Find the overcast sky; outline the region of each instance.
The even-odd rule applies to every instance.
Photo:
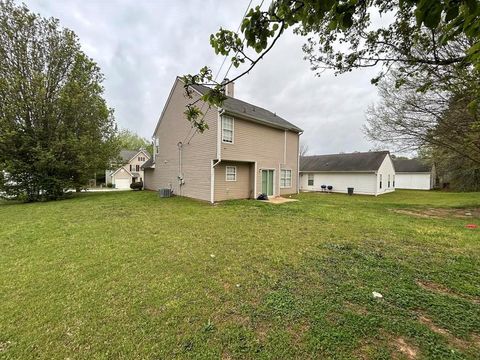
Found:
[[[147,0],[26,0],[27,7],[45,16],[58,18],[62,25],[75,31],[79,37],[84,51],[98,63],[106,77],[105,84],[105,95],[109,105],[115,109],[115,116],[120,128],[128,128],[143,136],[150,138],[176,76],[198,71],[205,64],[218,71],[223,58],[215,55],[209,44],[209,36],[221,27],[236,30],[250,0],[225,1],[221,0],[161,1]],[[308,145],[311,154],[359,151],[365,151],[374,147],[364,137],[361,128],[365,120],[365,109],[377,99],[377,89],[369,83],[374,74],[371,70],[359,70],[338,77],[328,74],[316,77],[303,57],[302,46],[304,39],[289,32],[282,37],[276,46],[254,70],[235,84],[235,96],[273,111],[303,129],[302,141]],[[230,70],[229,77],[234,77],[236,70]],[[226,65],[220,77],[227,71]],[[259,0],[252,2],[259,5]]]

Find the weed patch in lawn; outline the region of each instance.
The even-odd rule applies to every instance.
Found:
[[[427,208],[425,209],[391,209],[391,211],[399,214],[415,216],[415,217],[440,219],[445,218],[475,219],[480,218],[480,208],[460,209],[436,208]]]

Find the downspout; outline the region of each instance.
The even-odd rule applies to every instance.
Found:
[[[218,112],[217,121],[217,136],[216,153],[217,161],[212,160],[211,171],[211,187],[210,202],[213,204],[215,200],[214,198],[215,184],[215,168],[221,161],[221,117],[224,112],[224,108],[220,108]]]
[[[178,142],[177,145],[179,153],[179,165],[178,174],[179,190],[179,194],[181,197],[182,193],[182,187],[184,183],[182,164],[182,154],[183,144],[182,142]]]
[[[303,133],[303,131],[302,131],[298,133],[297,150],[297,179],[296,183],[297,190],[297,194],[299,193],[300,185],[300,137]]]

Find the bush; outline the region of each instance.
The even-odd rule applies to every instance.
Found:
[[[111,183],[107,183],[106,187],[107,186],[109,188],[113,188],[113,184]]]
[[[130,184],[130,188],[133,190],[142,190],[143,188],[143,182],[134,182]]]

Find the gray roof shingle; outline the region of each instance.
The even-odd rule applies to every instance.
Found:
[[[122,160],[122,161],[127,162],[131,160],[140,150],[128,150],[124,149],[120,151],[119,155]],[[151,158],[149,153],[145,150],[144,150],[147,155]]]
[[[421,160],[415,159],[393,159],[395,170],[397,172],[423,172],[430,173],[431,171],[431,166],[420,161]]]
[[[387,151],[380,151],[376,152],[362,152],[339,154],[304,156],[300,158],[300,171],[304,172],[372,172],[377,171],[385,158],[390,153]]]
[[[301,132],[304,131],[271,111],[232,97],[227,97],[223,104],[223,108],[225,112],[234,115],[270,126],[277,127],[297,132]],[[203,95],[212,88],[202,85],[193,85],[192,87]]]
[[[121,159],[125,162],[127,162],[133,158],[138,152],[138,151],[127,150],[123,149],[124,150],[121,150],[119,155]]]
[[[154,164],[154,162],[153,157],[149,158],[141,167],[143,169],[145,169],[152,168],[152,167]]]

